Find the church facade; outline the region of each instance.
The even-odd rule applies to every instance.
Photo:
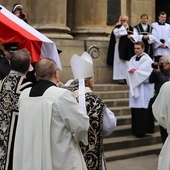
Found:
[[[11,11],[14,3],[19,3],[24,7],[23,12],[25,12],[28,22],[32,26],[44,34],[48,37],[55,42],[56,46],[63,51],[60,55],[61,60],[63,68],[63,70],[61,73],[61,81],[64,83],[69,79],[73,78],[71,71],[70,64],[70,59],[74,53],[81,55],[84,51],[88,51],[92,55],[94,63],[95,83],[113,83],[112,76],[112,68],[106,64],[106,60],[109,38],[111,32],[114,26],[118,21],[120,15],[127,15],[129,18],[129,24],[133,26],[140,22],[140,15],[144,13],[149,14],[149,23],[155,22],[157,13],[161,10],[170,11],[167,7],[169,3],[168,0],[38,0],[17,0],[10,1],[4,0],[0,0],[1,5],[2,5]]]

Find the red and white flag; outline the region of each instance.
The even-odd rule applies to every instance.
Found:
[[[19,42],[19,46],[18,44],[19,49],[24,48],[26,48],[30,53],[32,58],[32,62],[37,62],[39,59],[47,57],[52,59],[56,62],[59,69],[62,70],[62,67],[58,53],[55,43],[48,38],[44,35],[19,18],[9,11],[4,7],[0,5],[0,40],[2,43],[15,42]]]

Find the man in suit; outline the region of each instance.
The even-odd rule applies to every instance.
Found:
[[[4,78],[4,77],[8,75],[11,69],[10,64],[10,60],[13,52],[17,50],[18,48],[18,42],[11,42],[13,43],[8,43],[2,44],[4,49],[5,50],[1,50],[0,53],[0,80]]]

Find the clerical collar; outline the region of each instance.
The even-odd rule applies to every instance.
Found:
[[[165,25],[165,23],[162,23],[158,21],[158,24],[161,25]]]
[[[144,54],[143,54],[139,56],[136,56],[136,61],[139,61]]]
[[[148,30],[147,29],[147,24],[142,24],[141,22],[141,25],[144,31]],[[147,34],[146,33],[146,35],[147,35]]]
[[[141,23],[141,25],[147,26],[147,24]]]
[[[31,89],[29,96],[31,97],[35,97],[42,96],[47,89],[52,86],[56,86],[57,85],[52,82],[47,80],[39,80]]]

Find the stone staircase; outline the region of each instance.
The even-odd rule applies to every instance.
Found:
[[[128,100],[129,90],[127,85],[107,84],[95,84],[94,92],[100,96],[107,105],[109,109],[113,111],[117,119],[117,126],[115,131],[109,136],[105,138],[104,139],[104,147],[106,159],[108,161],[112,161],[122,159],[151,154],[159,153],[160,150],[162,146],[162,143],[160,135],[158,123],[156,121],[155,124],[155,133],[153,134],[147,134],[147,136],[143,138],[137,138],[131,135],[131,114],[130,109],[128,106]]]

